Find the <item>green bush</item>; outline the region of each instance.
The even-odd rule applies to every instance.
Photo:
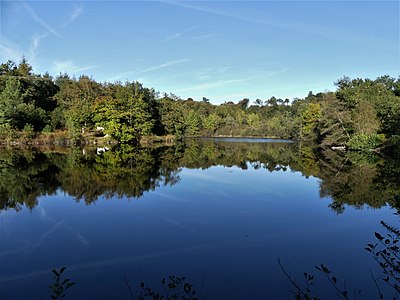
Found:
[[[26,123],[23,129],[24,132],[29,133],[30,133],[30,134],[34,132],[34,127],[30,124]]]
[[[0,124],[0,138],[5,139],[12,139],[17,137],[17,135],[15,131],[11,126],[11,125],[7,123],[5,124]]]
[[[53,131],[51,125],[47,124],[42,130],[43,133],[51,133]]]
[[[382,145],[385,140],[385,139],[384,135],[380,134],[357,134],[353,136],[352,136],[348,143],[347,142],[347,147],[352,150],[369,150],[374,149],[381,145]]]
[[[21,137],[23,140],[27,139],[29,140],[34,138],[35,137],[35,133],[33,125],[26,123],[23,129],[23,131],[21,135]]]

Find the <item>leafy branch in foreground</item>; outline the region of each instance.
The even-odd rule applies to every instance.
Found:
[[[55,282],[51,285],[49,287],[52,292],[51,297],[51,299],[61,299],[65,297],[67,295],[64,293],[74,285],[76,284],[76,283],[67,278],[67,279],[62,280],[62,275],[63,273],[66,269],[66,267],[62,267],[60,270],[54,269],[52,270],[54,281]]]
[[[395,291],[396,295],[391,298],[398,299],[398,295],[400,294],[400,249],[399,245],[400,237],[400,229],[381,220],[381,225],[389,232],[385,235],[375,231],[374,235],[378,242],[374,244],[370,243],[364,249],[373,254],[372,255],[373,259],[377,262],[383,273],[383,277],[375,277],[370,270],[371,277],[377,290],[379,299],[384,299],[384,295],[379,285],[379,280],[382,280],[387,283],[390,288]],[[295,289],[295,299],[312,300],[320,299],[312,295],[311,287],[313,283],[314,276],[304,272],[305,282],[304,281],[305,287],[304,289],[284,268],[278,258],[279,267],[280,266],[283,273],[290,283]],[[336,291],[336,295],[342,299],[350,299],[350,295],[345,283],[342,288],[339,287],[338,280],[326,266],[322,264],[314,267],[321,272]],[[354,290],[353,297],[354,299],[361,294],[361,290]],[[394,215],[400,215],[399,211]]]
[[[283,273],[288,280],[295,289],[295,299],[300,300],[319,300],[321,299],[317,297],[312,295],[311,287],[313,284],[314,276],[311,275],[305,272],[304,273],[305,280],[304,285],[305,283],[305,289],[297,282],[295,278],[294,278],[286,271],[281,262],[278,258],[278,263]]]
[[[338,297],[344,299],[350,299],[348,290],[347,290],[345,282],[342,290],[338,285],[338,280],[327,267],[322,264],[318,266],[315,266],[315,268],[323,273],[329,282],[334,288],[336,290],[337,294]],[[357,296],[357,295],[361,293],[361,289],[360,291],[359,289],[357,293],[355,289],[354,291],[354,300]]]
[[[171,300],[179,300],[177,299],[186,300],[197,300],[196,291],[191,284],[186,281],[186,277],[178,277],[173,275],[169,275],[167,281],[164,277],[161,282],[163,287],[164,293],[154,291],[152,288],[148,287],[142,281],[139,286],[142,290],[139,296],[139,300],[149,299],[162,300],[160,299]]]
[[[278,263],[283,273],[290,283],[295,289],[295,299],[300,300],[318,300],[322,299],[316,296],[315,296],[311,288],[314,282],[314,276],[304,271],[304,287],[293,278],[284,268],[279,259],[278,258]],[[344,284],[343,289],[339,287],[338,279],[333,275],[331,270],[324,265],[322,264],[314,267],[319,271],[322,272],[328,281],[336,291],[336,295],[341,299],[351,299],[345,283]],[[361,292],[361,290],[354,290],[353,299],[356,299]]]

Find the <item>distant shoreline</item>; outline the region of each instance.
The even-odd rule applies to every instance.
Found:
[[[201,136],[198,137],[194,136],[187,137],[187,138],[200,139],[220,139],[220,140],[224,139],[233,141],[240,140],[272,140],[275,142],[282,142],[289,143],[298,142],[298,140],[289,139],[285,139],[277,137],[256,136],[239,136],[219,135],[217,136],[211,136],[207,137]]]
[[[49,145],[62,146],[66,146],[105,145],[119,144],[119,142],[113,139],[104,136],[84,135],[74,139],[68,136],[68,132],[64,131],[49,133],[42,133],[29,136],[23,132],[17,132],[15,138],[0,139],[0,145],[16,146],[21,145],[44,146]],[[231,139],[232,141],[240,139],[249,140],[273,140],[277,142],[296,142],[299,140],[284,139],[274,136],[247,136],[220,135],[216,136],[187,136],[183,139]],[[150,136],[142,136],[138,144],[144,145],[158,143],[174,143],[176,139],[175,135],[157,136],[152,135]]]

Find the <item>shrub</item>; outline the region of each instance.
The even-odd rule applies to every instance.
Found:
[[[352,136],[350,140],[348,141],[347,146],[349,149],[362,151],[363,150],[369,150],[374,149],[381,145],[382,145],[385,140],[385,139],[384,135],[380,134],[357,134],[353,136]]]
[[[31,139],[35,137],[35,133],[33,125],[26,123],[23,129],[23,133],[21,137],[23,140],[26,139]]]
[[[43,133],[49,133],[53,131],[51,125],[47,124],[42,130]]]
[[[34,128],[33,125],[29,124],[30,123],[26,123],[23,129],[23,131],[30,134],[34,132]]]
[[[0,124],[0,137],[1,139],[10,140],[18,138],[18,134],[17,133],[12,127],[10,124],[6,123],[7,124]]]

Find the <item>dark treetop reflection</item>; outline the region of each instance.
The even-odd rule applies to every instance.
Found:
[[[376,208],[382,207],[387,203],[397,207],[396,198],[400,192],[400,164],[395,159],[385,159],[370,153],[344,153],[327,150],[318,152],[310,146],[301,144],[284,142],[264,143],[260,140],[245,141],[237,140],[205,140],[189,140],[186,145],[166,146],[154,148],[143,148],[124,145],[98,155],[94,149],[88,150],[75,148],[41,151],[37,149],[21,149],[5,148],[0,151],[0,209],[18,209],[24,206],[34,208],[38,203],[38,197],[44,195],[53,195],[60,189],[78,201],[84,200],[87,205],[93,203],[101,196],[108,198],[117,197],[140,198],[144,192],[154,190],[161,185],[174,185],[180,181],[179,174],[182,168],[199,168],[203,169],[219,165],[231,167],[236,166],[244,169],[248,168],[248,162],[255,169],[265,168],[271,172],[283,170],[299,171],[306,177],[312,176],[320,179],[320,196],[332,198],[331,208],[338,213],[342,212],[346,204],[360,208],[364,205]]]

